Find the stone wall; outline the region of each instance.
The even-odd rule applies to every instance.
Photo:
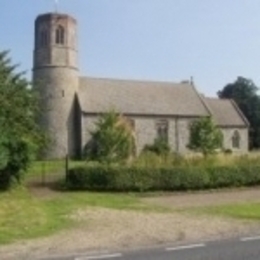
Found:
[[[82,132],[81,142],[82,151],[84,151],[85,147],[91,140],[91,131],[95,130],[95,122],[97,121],[98,117],[94,116],[87,116],[83,115],[82,118],[82,124],[81,122]]]
[[[189,125],[192,119],[184,118],[165,118],[168,122],[168,141],[171,148],[171,151],[176,152],[181,154],[185,154],[188,152],[187,145],[189,141]],[[136,140],[137,149],[138,155],[142,151],[143,147],[147,144],[153,144],[154,140],[157,136],[156,122],[162,118],[160,117],[138,117],[133,119],[135,120]]]
[[[168,120],[169,129],[168,127],[168,138],[170,147],[173,152],[177,152],[181,154],[185,154],[190,151],[186,148],[189,141],[189,125],[192,119],[186,118],[163,118]],[[132,116],[128,118],[134,119],[136,143],[137,154],[141,154],[140,153],[146,144],[152,144],[157,136],[156,121],[162,119],[161,117],[150,117]],[[82,150],[85,146],[91,139],[90,131],[93,131],[95,128],[95,123],[98,117],[94,116],[84,115],[82,119]]]
[[[247,153],[249,148],[248,145],[249,145],[248,132],[248,128],[238,128],[232,127],[234,128],[229,127],[231,128],[221,128],[221,130],[223,134],[224,139],[223,142],[224,149],[229,149],[237,153]],[[232,147],[232,136],[233,136],[235,131],[238,131],[240,136],[240,147],[239,149],[235,148]]]
[[[58,68],[46,68],[34,71],[35,86],[35,90],[37,90],[40,96],[40,104],[41,112],[39,122],[42,129],[47,133],[50,139],[49,149],[45,150],[44,157],[47,158],[63,158],[68,153],[72,158],[75,153],[76,145],[74,141],[76,132],[74,120],[75,116],[75,104],[78,82],[78,72],[75,70],[66,69],[57,67]]]

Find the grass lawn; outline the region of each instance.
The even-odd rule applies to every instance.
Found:
[[[13,242],[17,240],[49,235],[54,233],[62,229],[72,227],[76,224],[68,217],[74,210],[90,207],[101,207],[117,209],[123,209],[149,211],[164,211],[164,208],[155,206],[148,205],[141,203],[137,195],[133,194],[120,194],[98,193],[77,192],[73,193],[68,192],[66,193],[56,193],[46,198],[37,197],[31,194],[24,188],[17,188],[12,191],[5,193],[0,193],[0,244],[4,244]]]
[[[250,203],[236,204],[232,204],[216,206],[212,206],[199,209],[195,209],[195,211],[199,213],[203,213],[215,215],[224,216],[240,219],[250,220],[254,220],[259,221],[260,219],[260,203],[252,203],[248,202]]]
[[[19,187],[9,192],[4,193],[0,193],[0,244],[5,244],[17,241],[23,239],[33,238],[50,235],[65,228],[73,228],[77,223],[67,217],[77,210],[89,207],[98,207],[129,210],[137,210],[149,212],[162,212],[164,213],[176,211],[182,212],[183,210],[179,210],[150,204],[143,202],[141,194],[111,193],[70,192],[52,192],[47,196],[36,196],[25,188]],[[243,219],[260,221],[260,203],[245,203],[243,204],[238,204],[215,206],[191,209],[184,209],[184,211],[194,214],[198,213],[217,216],[224,216]]]
[[[48,174],[49,175],[59,173],[62,175],[60,176],[64,176],[65,172],[65,159],[63,160],[59,160],[39,161],[34,161],[28,170],[25,175],[25,179],[28,180],[34,177],[40,177],[44,174]],[[72,167],[84,164],[86,163],[83,161],[69,161],[69,167]]]

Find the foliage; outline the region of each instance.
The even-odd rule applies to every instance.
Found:
[[[27,169],[28,166],[36,151],[37,144],[40,142],[42,136],[38,133],[40,132],[35,122],[35,118],[37,110],[37,101],[33,92],[29,87],[29,83],[23,78],[23,74],[15,72],[17,66],[11,65],[11,61],[8,57],[8,52],[4,51],[0,53],[0,130],[1,134],[0,139],[0,188],[8,188],[14,179],[19,181],[22,172]]]
[[[118,114],[114,111],[109,112],[101,115],[98,121],[97,121],[95,130],[91,133],[92,137],[92,141],[91,145],[87,146],[85,151],[87,159],[97,160],[103,162],[115,162],[125,160],[129,158],[134,154],[135,148],[135,143],[133,133],[130,125],[128,121],[122,116]]]
[[[201,163],[205,160],[196,161],[190,163],[174,166],[170,165],[155,167],[153,165],[144,167],[145,166],[107,165],[88,165],[75,167],[69,171],[67,184],[69,189],[76,190],[107,191],[142,191],[177,191],[211,189],[215,188],[232,187],[251,186],[260,184],[260,164],[258,160],[253,160],[246,158],[242,158],[229,165],[224,165]]]
[[[150,145],[146,145],[143,150],[143,152],[148,152],[146,151],[152,152],[158,155],[166,155],[170,153],[170,147],[168,143],[167,139],[158,137],[158,138],[155,139],[153,144]]]
[[[212,120],[212,118],[206,117],[204,117],[193,122],[190,126],[190,138],[188,146],[190,149],[201,152],[204,154],[202,155],[207,155],[212,153],[217,149],[222,148],[223,138],[222,132],[215,125]]]
[[[244,101],[244,104],[246,104],[247,99],[251,98],[257,95],[257,91],[258,89],[257,87],[252,80],[244,78],[245,77],[238,77],[234,83],[230,83],[225,86],[221,91],[218,91],[218,96],[221,98],[231,98],[229,99],[235,98],[241,100],[239,101]]]
[[[226,98],[233,99],[244,114],[248,120],[250,124],[250,130],[249,134],[250,142],[250,148],[260,148],[260,98],[257,93],[258,89],[254,82],[252,80],[241,77],[238,77],[236,81],[232,83],[227,84],[222,90],[217,93],[220,98]]]

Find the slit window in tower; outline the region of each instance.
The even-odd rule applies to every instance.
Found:
[[[56,44],[63,45],[65,42],[65,32],[64,27],[63,27],[59,25],[56,30],[56,34],[55,39]]]

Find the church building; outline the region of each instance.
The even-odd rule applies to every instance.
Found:
[[[237,106],[233,100],[222,100],[215,98],[207,98],[197,92],[193,82],[185,81],[178,83],[125,80],[84,77],[79,74],[77,40],[77,22],[71,15],[56,13],[47,13],[37,16],[35,23],[35,35],[33,77],[35,88],[39,92],[41,109],[40,124],[49,136],[51,140],[45,155],[48,158],[62,158],[67,154],[71,157],[77,157],[81,156],[83,149],[91,140],[90,131],[94,129],[96,121],[100,114],[108,112],[112,109],[121,113],[130,120],[136,139],[136,149],[139,154],[146,144],[152,144],[156,138],[162,136],[166,137],[173,152],[186,154],[190,152],[187,146],[189,139],[189,126],[193,120],[203,117],[211,116],[224,135],[224,148],[235,152],[244,153],[248,152],[248,133],[249,125],[247,120]]]

